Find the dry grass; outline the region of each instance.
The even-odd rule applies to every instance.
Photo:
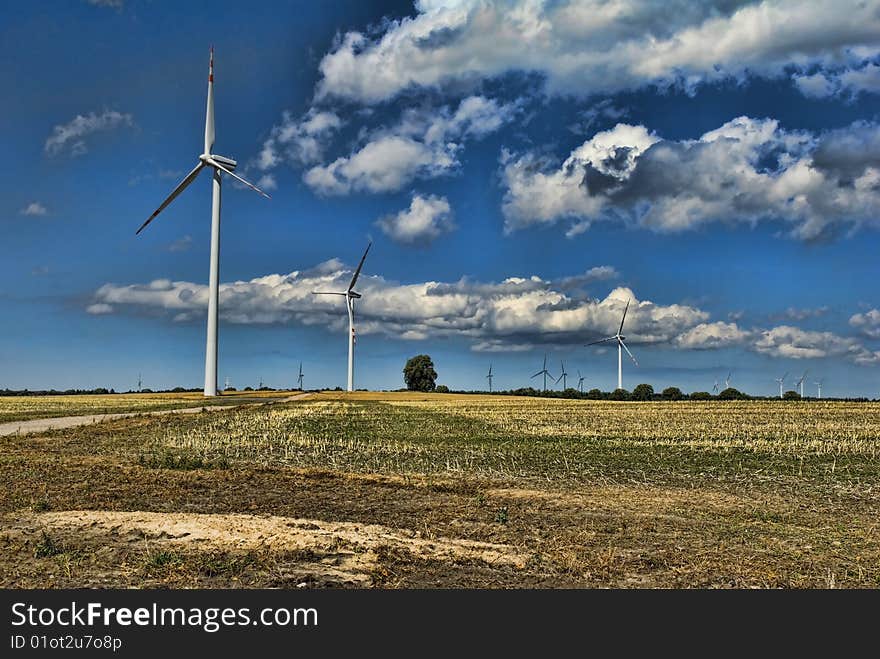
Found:
[[[215,399],[205,399],[202,393],[187,393],[86,395],[28,396],[0,396],[0,423],[35,419],[111,413],[155,411],[207,405],[222,405],[252,399],[273,398],[282,397],[294,392],[228,392]]]
[[[228,410],[177,418],[139,417],[37,436],[0,438],[0,587],[189,587],[334,587],[352,585],[383,587],[880,587],[880,467],[876,453],[878,413],[877,405],[749,403],[626,404],[498,397],[379,394],[324,394],[309,400],[267,407]],[[240,520],[253,530],[245,546],[235,546],[244,534],[224,530],[214,545],[189,541],[165,523],[204,525],[204,520]],[[516,565],[413,548],[423,541],[438,547],[489,543],[528,559]],[[365,545],[337,539],[341,529],[375,538]],[[318,540],[301,545],[277,539],[301,533]],[[138,520],[125,534],[116,527],[122,519]],[[90,512],[113,523],[95,525]]]

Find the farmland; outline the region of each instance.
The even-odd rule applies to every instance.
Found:
[[[156,411],[208,405],[221,405],[244,401],[244,399],[278,396],[279,392],[244,392],[240,393],[229,393],[215,399],[206,400],[201,393],[83,395],[0,396],[0,423],[66,416]]]
[[[1,586],[300,586],[435,587],[880,587],[880,538],[875,521],[880,513],[880,405],[869,403],[744,401],[726,402],[626,403],[509,397],[328,392],[300,401],[176,417],[133,418],[30,437],[9,437],[0,442],[0,468],[4,475]]]

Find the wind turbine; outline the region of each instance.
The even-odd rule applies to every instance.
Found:
[[[142,380],[140,372],[138,375],[137,387],[137,391],[140,392],[141,392],[142,386]]]
[[[353,357],[355,341],[354,314],[353,310],[354,300],[363,297],[353,290],[359,276],[365,260],[370,249],[372,242],[370,241],[350,282],[346,291],[342,292],[313,292],[313,294],[320,295],[339,295],[345,297],[349,320],[348,367],[347,391],[353,392]]]
[[[548,376],[552,377],[552,376],[547,369],[547,354],[545,353],[544,359],[543,366],[542,370],[530,377],[533,378],[543,374],[543,391],[546,391],[547,387],[546,386]]]
[[[302,392],[303,388],[303,383],[304,375],[302,371],[302,364],[300,361],[299,368],[299,372],[297,380],[299,388]]]
[[[807,371],[809,370],[805,371],[801,378],[797,381],[796,386],[799,387],[799,394],[803,399],[803,387],[804,381],[809,371]]]
[[[714,382],[713,388],[712,390],[713,394],[717,394],[719,386],[717,378]]]
[[[788,372],[787,372],[780,378],[775,379],[779,386],[779,397],[783,399],[783,384],[785,379],[788,375]]]
[[[581,375],[580,371],[579,370],[577,371],[578,375],[578,391],[582,393],[583,393],[583,383],[585,379],[585,377]]]
[[[824,381],[824,378],[817,381],[813,383],[817,386],[817,394],[818,392],[817,398],[821,399],[822,397],[822,385]]]
[[[489,387],[489,391],[491,394],[492,390],[492,383],[493,377],[492,368],[492,364],[490,363],[488,374],[486,377],[488,379]]]
[[[237,164],[235,160],[211,153],[215,139],[213,79],[213,47],[210,52],[204,148],[197,165],[177,186],[150,217],[141,225],[136,234],[140,233],[148,225],[185,189],[194,181],[202,170],[207,167],[213,169],[213,185],[210,266],[205,369],[204,396],[217,396],[218,317],[219,297],[219,249],[221,193],[221,172],[226,173],[268,199],[269,195],[233,172]]]
[[[727,377],[724,379],[725,389],[729,388],[732,374],[732,372],[729,372]]]
[[[616,341],[618,345],[618,389],[623,389],[622,382],[622,350],[625,350],[635,365],[638,366],[638,363],[635,358],[624,343],[626,337],[621,334],[630,301],[627,301],[618,331],[614,336],[608,337],[585,345],[590,346],[599,344],[610,341]]]
[[[564,366],[564,362],[561,361],[561,375],[557,378],[555,382],[558,383],[561,379],[563,383],[563,390],[567,389],[567,375],[568,375],[565,371]]]

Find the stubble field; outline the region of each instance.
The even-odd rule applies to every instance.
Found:
[[[624,403],[483,396],[323,393],[300,401],[174,417],[134,418],[40,435],[0,439],[0,469],[6,486],[0,498],[0,585],[8,587],[87,586],[187,587],[880,587],[880,455],[880,404],[823,402],[724,402]]]

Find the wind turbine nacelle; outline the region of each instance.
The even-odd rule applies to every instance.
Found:
[[[211,158],[231,170],[234,170],[237,165],[237,161],[226,157],[214,154],[211,154]]]

